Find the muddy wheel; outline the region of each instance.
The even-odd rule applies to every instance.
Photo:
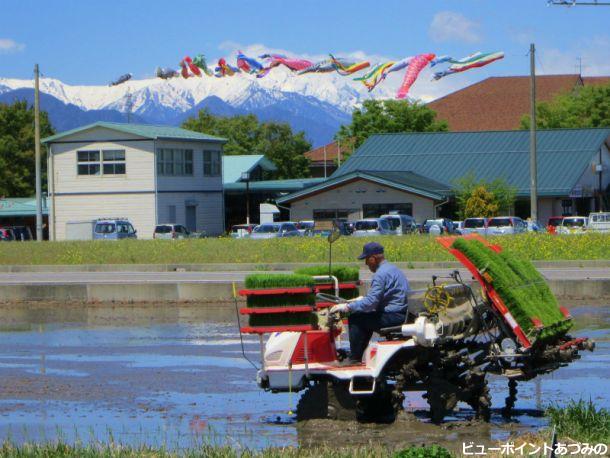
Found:
[[[491,411],[491,397],[488,386],[487,381],[485,377],[485,373],[479,371],[479,372],[472,373],[468,385],[469,391],[468,396],[465,400],[475,412],[475,418],[489,423]]]
[[[313,419],[329,419],[349,421],[350,420],[356,420],[358,415],[358,407],[356,401],[350,394],[346,384],[328,382],[326,381],[321,381],[314,384],[307,389],[299,401],[297,408],[297,421]]]
[[[364,422],[387,423],[391,423],[395,421],[397,413],[396,403],[392,391],[385,388],[374,393],[373,395],[364,397],[359,397],[357,402],[358,406],[358,420]]]
[[[424,395],[430,407],[430,416],[433,423],[440,424],[447,415],[452,412],[456,405],[458,400],[457,393],[457,387],[443,379],[436,378],[432,378],[429,382],[428,392]]]

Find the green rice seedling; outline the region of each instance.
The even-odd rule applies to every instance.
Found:
[[[467,256],[479,270],[491,278],[491,283],[517,322],[525,333],[542,340],[550,339],[566,333],[571,326],[571,322],[565,319],[559,308],[557,301],[543,278],[529,261],[517,258],[511,254],[506,252],[497,253],[486,246],[478,240],[458,238],[452,246]],[[532,318],[538,318],[545,328],[536,336]]]
[[[285,287],[314,287],[314,281],[309,275],[287,274],[250,274],[245,279],[245,288],[252,289],[278,288]]]
[[[415,447],[410,447],[404,450],[398,452],[394,454],[394,458],[451,458],[453,455],[446,449],[440,446],[436,445],[431,446]]]
[[[572,401],[565,407],[553,406],[547,407],[545,414],[551,419],[551,424],[555,426],[559,437],[566,438],[581,442],[586,442],[594,444],[599,443],[610,444],[610,411],[604,408],[596,408],[592,401],[586,401],[582,400],[576,401]]]
[[[359,281],[359,268],[354,266],[331,266],[331,275],[336,276],[339,282]],[[293,272],[296,274],[315,276],[328,275],[329,272],[328,265],[314,265],[316,266],[305,267],[297,269]]]

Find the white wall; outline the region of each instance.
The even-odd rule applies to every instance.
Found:
[[[55,197],[56,210],[55,214],[56,240],[65,240],[66,232],[66,223],[70,221],[82,221],[108,217],[127,217],[138,232],[138,238],[152,238],[155,224],[154,218],[155,214],[154,193],[150,192],[145,194],[71,195],[60,195]]]
[[[405,203],[411,203],[413,207],[413,215],[417,222],[423,222],[426,218],[434,218],[434,201],[431,199],[360,179],[336,188],[291,202],[291,221],[312,220],[314,210],[333,209],[353,209],[348,219],[353,220],[362,218],[362,204]]]
[[[157,194],[158,204],[158,223],[172,223],[186,225],[186,201],[195,201],[199,204],[196,207],[197,232],[205,231],[207,235],[221,235],[224,231],[224,221],[223,196],[221,191],[219,192],[200,193],[192,192],[169,193],[161,192]],[[169,208],[173,204],[176,208],[176,221],[170,221]]]

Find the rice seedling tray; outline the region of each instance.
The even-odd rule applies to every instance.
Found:
[[[293,313],[313,312],[313,307],[309,306],[288,306],[286,307],[268,307],[246,308],[240,308],[240,314],[245,315],[266,314]]]
[[[313,330],[316,328],[312,325],[285,325],[283,326],[246,326],[241,328],[241,333],[252,334],[262,334],[280,332],[304,332]]]
[[[312,287],[294,287],[292,288],[275,288],[253,289],[243,289],[239,291],[239,295],[247,297],[248,296],[276,295],[295,294],[306,294],[315,292]]]

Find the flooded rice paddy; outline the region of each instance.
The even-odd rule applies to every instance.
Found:
[[[518,414],[512,423],[505,423],[498,414],[507,393],[505,379],[490,379],[495,411],[490,425],[471,425],[467,421],[471,413],[464,407],[442,427],[430,425],[423,411],[428,406],[418,393],[408,394],[406,410],[414,414],[392,425],[339,424],[326,420],[295,424],[275,424],[268,419],[287,419],[289,410],[295,408],[299,395],[265,393],[256,387],[254,369],[242,356],[234,309],[230,304],[216,307],[192,305],[108,306],[70,306],[55,304],[14,305],[1,307],[0,338],[0,438],[16,442],[61,439],[68,441],[107,441],[174,448],[192,447],[204,442],[260,448],[270,446],[356,443],[419,443],[427,441],[460,443],[477,437],[484,441],[501,440],[516,432],[531,431],[545,426],[545,419],[539,416],[539,410],[552,403],[565,404],[571,399],[592,399],[597,406],[610,408],[608,389],[610,353],[610,309],[606,306],[582,306],[570,308],[576,320],[575,335],[594,337],[598,346],[594,353],[584,353],[582,359],[549,375],[519,385]],[[245,335],[245,352],[254,362],[258,360],[258,339]]]

